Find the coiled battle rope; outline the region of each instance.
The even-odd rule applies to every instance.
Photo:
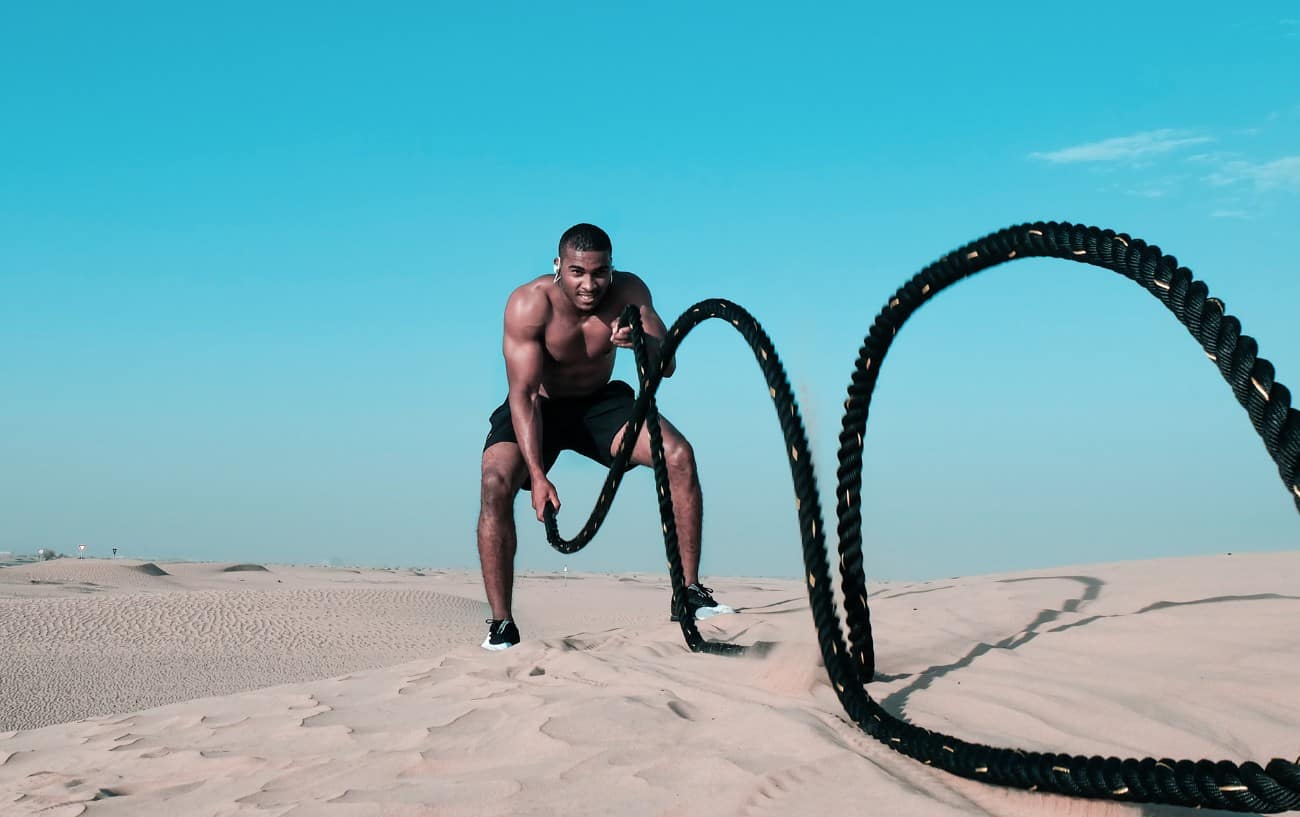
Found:
[[[702,301],[683,314],[667,333],[659,361],[670,360],[689,331],[709,318],[728,320],[749,343],[767,382],[785,439],[795,492],[811,608],[827,673],[848,716],[865,731],[893,750],[954,774],[992,784],[1082,797],[1259,812],[1276,812],[1300,808],[1300,765],[1276,758],[1263,767],[1253,762],[1138,759],[1031,752],[975,744],[907,723],[886,712],[864,689],[874,676],[875,661],[862,558],[860,498],[863,436],[872,395],[883,359],[900,327],[923,303],[960,279],[1014,258],[1053,257],[1091,264],[1120,273],[1156,296],[1188,329],[1220,371],[1249,416],[1300,510],[1300,414],[1291,408],[1289,389],[1275,381],[1273,365],[1258,356],[1256,340],[1241,333],[1241,326],[1190,272],[1156,247],[1112,231],[1066,223],[1042,222],[1002,229],[934,261],[895,293],[875,320],[860,350],[848,391],[840,436],[837,499],[839,553],[850,645],[845,645],[833,604],[820,505],[803,422],[777,353],[759,323],[740,306],[721,299]],[[682,631],[692,651],[735,655],[746,650],[740,645],[705,642],[684,606],[683,580],[667,472],[654,396],[662,378],[662,369],[651,370],[637,309],[629,307],[621,318],[633,328],[634,349],[641,387],[627,431],[589,520],[571,541],[561,538],[552,511],[544,514],[548,541],[561,552],[571,553],[588,544],[604,520],[643,422],[648,426],[666,550]]]

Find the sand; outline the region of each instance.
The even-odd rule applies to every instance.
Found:
[[[836,813],[928,815],[1160,815],[1186,812],[1000,789],[946,775],[890,751],[848,723],[821,669],[802,583],[775,579],[711,579],[718,597],[739,609],[700,626],[708,639],[777,643],[764,658],[691,655],[667,617],[667,578],[653,575],[522,575],[515,605],[525,643],[499,654],[479,650],[487,612],[477,574],[442,570],[392,570],[65,559],[0,569],[0,779],[0,814],[81,815],[822,815]],[[1300,752],[1300,551],[1119,563],[921,583],[872,585],[880,676],[869,691],[889,709],[922,725],[973,740],[1034,750],[1264,761]]]

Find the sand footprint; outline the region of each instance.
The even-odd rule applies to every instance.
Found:
[[[811,765],[786,769],[764,775],[760,783],[741,809],[740,815],[788,813],[791,803],[788,799],[793,795],[797,797],[794,802],[799,802],[797,795],[807,786],[810,779],[816,779],[822,775]]]

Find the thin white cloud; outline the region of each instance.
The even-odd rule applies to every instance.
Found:
[[[1053,151],[1031,153],[1031,158],[1058,164],[1089,162],[1130,162],[1165,154],[1185,146],[1205,143],[1214,141],[1212,137],[1195,134],[1189,131],[1172,129],[1160,129],[1065,148]]]
[[[1158,178],[1142,179],[1130,179],[1128,184],[1117,184],[1113,189],[1120,191],[1130,196],[1149,199],[1158,199],[1173,195],[1181,188],[1187,179],[1186,174],[1170,174]]]
[[[1263,189],[1285,189],[1300,192],[1300,156],[1292,156],[1279,159],[1257,166],[1254,176],[1257,184]]]
[[[1250,219],[1250,213],[1244,210],[1226,209],[1219,209],[1210,213],[1210,217],[1215,218],[1246,219]]]
[[[1220,164],[1229,162],[1240,158],[1242,154],[1230,151],[1217,151],[1219,152],[1202,153],[1194,154],[1186,157],[1186,161],[1193,163],[1214,164]]]
[[[1251,181],[1259,191],[1276,190],[1300,192],[1300,156],[1290,156],[1263,163],[1255,163],[1244,161],[1230,161],[1203,179],[1210,184],[1221,187]]]
[[[1203,180],[1213,186],[1220,187],[1237,184],[1250,178],[1251,163],[1244,161],[1237,160],[1224,163],[1216,170],[1205,176]]]

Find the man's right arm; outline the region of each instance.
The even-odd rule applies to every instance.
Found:
[[[508,399],[515,435],[532,482],[534,499],[539,499],[539,486],[550,486],[544,474],[542,455],[542,428],[540,395],[544,350],[544,331],[550,305],[545,295],[526,287],[515,291],[507,302],[503,346],[508,384]]]

